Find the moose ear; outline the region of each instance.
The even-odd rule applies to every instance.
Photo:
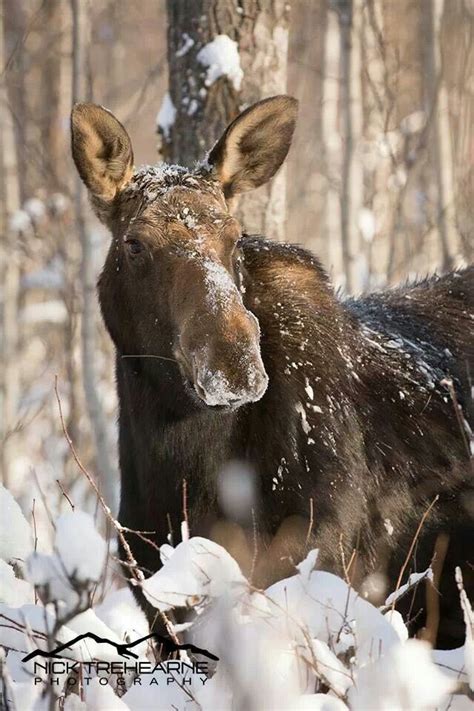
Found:
[[[85,103],[75,105],[72,111],[71,118],[72,153],[78,172],[90,192],[96,207],[100,211],[113,200],[116,195],[130,180],[133,170],[133,153],[130,138],[122,125],[109,111],[95,104]]]
[[[208,156],[208,162],[214,169],[222,185],[226,198],[255,188],[265,183],[274,175],[285,159],[289,150],[295,126],[298,108],[297,100],[284,94],[263,100],[246,109],[229,125]]]

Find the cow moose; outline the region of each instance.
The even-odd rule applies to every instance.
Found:
[[[445,645],[462,641],[464,633],[454,586],[454,565],[462,566],[466,581],[473,580],[468,548],[473,542],[474,497],[469,421],[472,415],[474,267],[354,299],[339,299],[319,261],[306,249],[247,234],[229,208],[234,197],[267,182],[281,166],[289,150],[297,114],[296,99],[277,95],[249,107],[230,124],[202,163],[192,168],[162,164],[134,169],[131,141],[123,125],[108,111],[94,104],[77,104],[72,111],[72,151],[77,169],[89,192],[93,208],[113,236],[98,286],[102,316],[116,349],[121,483],[120,523],[131,529],[151,531],[158,546],[178,531],[183,517],[182,488],[186,479],[188,518],[192,534],[210,536],[235,554],[256,585],[263,586],[291,572],[310,546],[320,548],[319,565],[340,574],[343,559],[357,558],[352,567],[355,583],[380,570],[393,584],[423,515],[431,507],[414,550],[418,569],[429,564],[439,540],[436,586],[441,613],[438,642]],[[232,518],[222,505],[220,480],[230,463],[243,462],[242,477],[250,478],[256,492],[255,504]],[[155,549],[137,536],[128,536],[135,559],[148,575],[161,565]],[[420,610],[418,627],[425,625],[430,610]]]

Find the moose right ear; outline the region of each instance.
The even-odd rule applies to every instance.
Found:
[[[102,107],[91,103],[75,104],[71,116],[72,153],[78,172],[89,191],[96,209],[100,217],[104,217],[103,211],[130,180],[133,172],[133,153],[130,139],[124,127],[111,113]]]
[[[283,95],[265,99],[246,109],[230,124],[209,153],[208,162],[222,186],[226,198],[231,198],[235,195],[253,189],[267,182],[277,171],[285,159],[289,150],[296,122],[298,106],[297,100],[289,96]]]

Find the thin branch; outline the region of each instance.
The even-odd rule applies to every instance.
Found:
[[[113,516],[110,509],[106,503],[91,475],[83,464],[78,455],[67,430],[63,414],[62,405],[58,389],[58,377],[56,374],[54,388],[59,410],[60,419],[63,432],[71,452],[76,463],[82,473],[86,478],[96,495],[99,503],[106,517],[114,528],[128,560],[130,564],[130,569],[136,581],[140,581],[144,579],[143,572],[139,569],[138,564],[133,555],[129,545],[124,535],[122,527],[118,521]]]
[[[396,594],[400,588],[402,579],[413,552],[416,542],[420,534],[422,528],[428,516],[439,498],[437,494],[423,515],[418,526],[411,544],[407,555],[398,577],[391,609],[394,610],[397,599],[397,595]]]
[[[74,513],[75,508],[74,504],[67,493],[64,489],[59,479],[56,479],[56,482],[62,494],[67,501],[71,507],[71,508]]]

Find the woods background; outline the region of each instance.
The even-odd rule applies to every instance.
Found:
[[[55,374],[70,436],[86,465],[95,473],[108,502],[115,509],[118,495],[113,351],[98,314],[94,285],[108,245],[108,234],[93,217],[71,161],[69,147],[69,112],[74,100],[93,100],[114,111],[132,136],[136,164],[166,160],[188,164],[202,157],[229,121],[246,105],[269,95],[287,92],[300,99],[299,123],[288,161],[275,180],[242,200],[238,210],[248,231],[259,231],[274,239],[298,242],[314,251],[345,293],[356,293],[472,261],[474,246],[474,0],[194,0],[3,0],[1,17],[0,250],[0,443],[2,480],[28,511],[35,502],[37,530],[66,504],[58,479],[72,500],[86,508],[88,493],[63,436],[54,389]],[[222,34],[237,43],[228,66],[209,67],[199,53]]]

